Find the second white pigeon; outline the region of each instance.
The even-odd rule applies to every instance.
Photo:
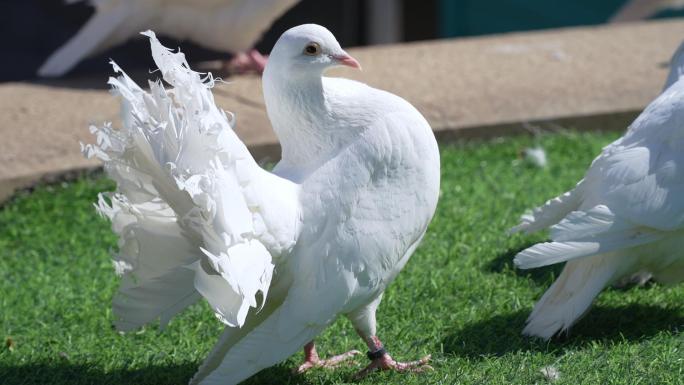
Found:
[[[539,243],[517,254],[514,261],[517,267],[526,269],[566,262],[561,274],[534,307],[523,333],[547,339],[559,332],[567,331],[587,310],[597,295],[606,286],[634,276],[647,276],[665,284],[674,284],[684,279],[684,134],[684,81],[680,77],[682,70],[682,47],[673,56],[669,75],[663,93],[650,104],[630,126],[624,136],[604,148],[574,189],[547,202],[532,213],[523,216],[520,224],[513,231],[535,232],[550,227],[551,242]]]

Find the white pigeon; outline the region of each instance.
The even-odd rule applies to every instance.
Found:
[[[235,120],[216,107],[210,90],[214,79],[191,71],[182,54],[166,50],[149,31],[154,59],[170,89],[166,91],[160,82],[150,83],[150,92],[142,90],[115,65],[121,77],[109,80],[122,100],[123,127],[116,131],[108,125],[91,129],[97,136],[97,145],[84,146],[85,155],[101,157],[108,175],[117,182],[116,192],[100,197],[99,210],[111,219],[114,231],[121,237],[114,265],[123,278],[113,306],[117,329],[128,331],[160,318],[162,325],[202,295],[227,327],[191,382],[195,384],[234,384],[287,358],[305,345],[306,361],[297,369],[301,372],[313,367],[331,367],[359,352],[352,351],[324,361],[318,357],[312,340],[339,316],[346,315],[368,346],[371,363],[359,375],[375,370],[421,371],[429,368],[428,357],[409,363],[396,362],[386,352],[376,333],[375,313],[384,292],[409,259],[422,238],[435,210],[439,193],[440,165],[438,147],[428,122],[414,107],[399,97],[348,79],[322,77],[324,70],[340,64],[360,69],[358,62],[346,53],[327,29],[311,24],[291,28],[280,37],[272,52],[263,77],[263,89],[269,118],[282,146],[282,159],[271,173],[259,167],[232,129]]]
[[[609,20],[610,23],[618,23],[636,21],[647,19],[665,10],[679,10],[684,8],[684,0],[630,0],[625,3],[613,14]]]
[[[74,37],[54,52],[39,68],[38,75],[45,77],[58,77],[68,72],[83,59],[123,43],[136,35],[142,30],[151,29],[179,40],[190,40],[202,46],[218,51],[236,53],[235,61],[236,65],[251,66],[262,70],[266,60],[255,50],[249,51],[270,25],[286,11],[300,0],[88,0],[95,9],[95,13]],[[85,0],[65,0],[70,4]]]
[[[594,299],[605,286],[633,277],[652,277],[663,284],[674,284],[684,279],[684,174],[684,81],[679,80],[682,63],[681,46],[673,57],[670,74],[663,93],[650,104],[630,126],[624,136],[605,147],[573,190],[548,201],[531,214],[523,215],[520,224],[511,230],[530,233],[550,227],[551,242],[539,243],[517,254],[514,261],[517,267],[526,269],[566,262],[561,274],[536,305],[528,319],[524,334],[548,339],[558,332],[566,331],[587,311]]]

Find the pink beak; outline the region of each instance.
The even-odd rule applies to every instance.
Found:
[[[355,59],[349,55],[345,53],[345,54],[334,56],[333,57],[338,63],[353,68],[360,70],[362,69],[360,63]]]

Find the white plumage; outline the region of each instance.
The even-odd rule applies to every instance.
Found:
[[[341,315],[347,315],[372,350],[380,342],[375,335],[375,311],[388,284],[395,278],[422,238],[435,210],[439,189],[439,155],[433,133],[425,120],[406,100],[351,80],[322,77],[324,69],[338,64],[359,65],[341,49],[331,33],[318,25],[305,25],[286,31],[274,48],[265,71],[263,85],[268,114],[282,146],[282,159],[271,173],[260,168],[233,131],[234,119],[217,108],[210,91],[214,81],[190,70],[181,53],[168,52],[149,31],[154,59],[170,89],[166,90],[160,82],[150,83],[150,92],[142,90],[115,66],[121,77],[109,80],[122,100],[123,127],[117,131],[108,126],[92,129],[97,135],[97,145],[84,147],[85,154],[99,156],[105,163],[105,169],[117,183],[117,191],[100,199],[99,210],[111,219],[114,231],[120,235],[119,250],[114,262],[123,279],[113,304],[117,328],[127,331],[160,318],[162,323],[201,297],[206,298],[221,321],[229,325],[191,382],[205,384],[234,384],[292,355]]]
[[[41,66],[38,71],[39,76],[50,77],[61,76],[69,71],[83,59],[120,44],[137,35],[139,31],[151,29],[161,34],[170,36],[179,40],[191,40],[202,46],[219,51],[236,53],[245,51],[251,48],[274,21],[290,8],[296,4],[299,0],[104,0],[90,0],[89,2],[95,9],[95,13],[75,36],[53,53]],[[84,0],[66,0],[70,3],[76,3]]]
[[[669,66],[670,70],[666,79],[665,83],[663,87],[663,91],[667,90],[670,86],[677,82],[684,72],[684,42],[682,42],[675,51],[670,60]]]
[[[674,56],[665,91],[642,112],[629,128],[624,136],[604,148],[601,154],[593,161],[584,178],[570,191],[549,201],[545,205],[522,217],[521,223],[512,230],[532,232],[550,227],[551,242],[539,243],[519,253],[515,258],[515,265],[524,269],[566,262],[562,273],[537,304],[528,319],[524,333],[548,339],[557,332],[565,331],[587,310],[594,299],[605,286],[638,273],[652,273],[655,280],[665,283],[676,283],[684,278],[684,245],[681,240],[684,230],[684,81],[679,80],[682,63],[681,47]]]

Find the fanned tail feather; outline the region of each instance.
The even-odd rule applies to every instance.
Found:
[[[256,203],[249,201],[245,193],[259,167],[232,129],[233,119],[216,107],[211,90],[215,82],[210,73],[205,76],[191,70],[182,53],[170,51],[159,43],[152,31],[142,33],[150,38],[153,58],[163,77],[172,87],[168,91],[160,81],[149,83],[150,92],[144,91],[113,62],[114,70],[121,75],[108,81],[122,100],[123,129],[115,130],[109,125],[91,128],[97,139],[96,144],[83,146],[84,155],[100,157],[109,176],[117,182],[117,192],[102,195],[98,207],[101,213],[111,219],[113,229],[120,236],[119,251],[114,258],[115,267],[124,277],[114,304],[120,328],[128,330],[161,317],[163,323],[203,294],[214,309],[218,318],[229,326],[242,326],[250,307],[258,307],[257,298],[259,291],[264,302],[272,278],[273,266],[271,254],[259,240],[261,228]]]
[[[201,256],[192,238],[186,235],[178,224],[173,210],[161,200],[151,197],[149,201],[141,201],[141,194],[135,197],[141,203],[133,203],[123,193],[109,194],[111,202],[106,201],[105,194],[101,194],[97,209],[111,220],[113,229],[119,236],[119,252],[113,256],[116,273],[123,276],[119,290],[113,300],[114,321],[117,328],[123,331],[133,330],[159,318],[161,327],[165,326],[174,315],[200,298],[192,283],[195,274],[185,266]],[[120,182],[120,190],[125,191],[132,186]]]

